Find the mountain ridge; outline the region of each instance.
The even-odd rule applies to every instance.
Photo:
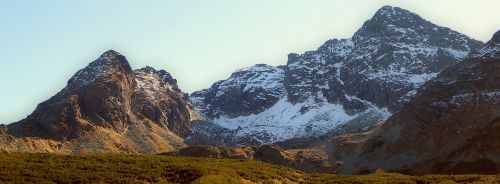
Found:
[[[326,133],[335,134],[342,132],[359,132],[383,120],[396,111],[412,97],[424,82],[436,76],[441,70],[458,62],[467,56],[470,51],[480,46],[480,42],[448,28],[438,26],[407,10],[395,7],[383,6],[349,39],[331,39],[327,41],[316,50],[299,54],[289,53],[287,64],[281,67],[284,71],[283,82],[286,93],[267,101],[266,106],[259,106],[259,110],[249,111],[235,106],[226,111],[222,108],[225,104],[215,103],[209,95],[203,95],[203,91],[223,92],[213,87],[191,94],[191,98],[196,99],[195,106],[199,109],[219,109],[216,115],[200,111],[205,115],[210,124],[199,127],[200,132],[216,131],[225,141],[213,144],[225,146],[236,146],[274,143],[297,138],[316,137]],[[225,94],[219,101],[230,99],[240,99],[235,94],[245,93],[250,96],[255,95],[244,91],[245,83],[240,83],[233,92]],[[352,127],[342,125],[352,124],[352,120],[360,121],[364,121]],[[216,139],[208,135],[199,135],[199,139]],[[269,91],[263,90],[261,96],[266,96]],[[236,79],[232,76],[225,80],[230,81]],[[239,114],[234,112],[246,112]]]

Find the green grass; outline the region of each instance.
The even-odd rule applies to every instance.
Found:
[[[384,174],[379,174],[359,175],[355,176],[345,175],[334,175],[330,174],[310,175],[306,181],[313,183],[379,183],[391,183],[414,184],[432,184],[437,183],[435,184],[462,183],[484,183],[488,184],[493,183],[500,183],[500,177],[492,175],[437,175],[415,176],[411,176],[394,173],[382,173]]]
[[[231,183],[355,183],[453,183],[457,182],[466,183],[474,182],[485,183],[500,183],[500,176],[470,175],[447,175],[411,176],[396,174],[377,174],[354,176],[347,176],[328,174],[309,174],[293,169],[251,160],[219,159],[162,156],[158,155],[140,155],[106,154],[71,155],[41,154],[0,153],[0,183]]]

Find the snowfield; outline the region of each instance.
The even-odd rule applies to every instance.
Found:
[[[212,120],[216,124],[224,128],[231,130],[236,131],[236,138],[239,138],[251,135],[262,135],[252,137],[257,138],[263,136],[268,139],[258,141],[264,144],[273,143],[290,139],[312,136],[320,136],[353,119],[365,113],[374,111],[383,116],[383,119],[387,118],[390,114],[387,110],[375,107],[369,109],[362,113],[351,115],[346,113],[342,105],[328,103],[325,98],[320,101],[311,98],[302,103],[293,104],[287,101],[287,97],[284,97],[273,106],[265,111],[258,114],[254,114],[247,116],[242,116],[235,118],[230,118],[226,116],[222,116]]]

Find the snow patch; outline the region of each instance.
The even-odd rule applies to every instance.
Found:
[[[255,65],[248,68],[241,69],[231,75],[231,77],[226,80],[222,81],[219,85],[216,93],[216,97],[226,94],[227,91],[232,88],[240,89],[242,87],[244,92],[252,92],[258,89],[262,89],[268,91],[276,91],[276,94],[283,94],[284,92],[283,80],[284,76],[284,70],[274,67],[266,65]]]
[[[242,116],[234,118],[230,118],[226,116],[222,116],[212,121],[222,127],[231,130],[237,131],[236,136],[240,137],[256,135],[266,133],[270,135],[269,139],[261,140],[262,144],[272,143],[290,139],[311,136],[318,136],[326,133],[334,129],[340,125],[344,124],[357,117],[360,114],[352,115],[348,115],[341,104],[331,104],[323,100],[319,100],[311,98],[302,103],[293,104],[287,101],[286,96],[270,108],[258,114],[254,114],[247,116]],[[390,113],[385,109],[372,108],[366,111],[375,110],[387,118]]]

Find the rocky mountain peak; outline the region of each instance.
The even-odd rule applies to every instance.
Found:
[[[498,32],[495,32],[492,38],[489,42],[493,42],[499,44],[500,42],[500,30],[496,31]]]
[[[118,52],[114,50],[108,50],[106,51],[102,54],[101,54],[100,58],[104,58],[104,57],[108,58],[112,59],[110,58],[115,58],[119,56],[124,56]]]
[[[471,57],[485,57],[500,58],[500,30],[498,30],[488,42],[484,44],[481,48],[471,53]]]
[[[306,52],[302,54],[289,54],[285,76],[285,87],[288,93],[289,101],[293,103],[303,102],[312,96],[325,96],[329,102],[337,103],[341,101],[348,101],[341,96],[356,96],[363,100],[367,100],[379,106],[395,109],[413,94],[415,89],[434,76],[444,68],[456,63],[466,57],[470,51],[480,46],[481,42],[475,40],[448,28],[438,26],[409,11],[397,7],[385,6],[378,10],[372,18],[366,21],[362,27],[349,39],[333,39],[329,40],[316,50]],[[358,105],[353,105],[358,110],[365,109],[366,105]]]
[[[112,66],[116,66],[121,67],[126,70],[125,71],[129,72],[133,71],[132,70],[125,56],[124,56],[118,52],[113,50],[109,50],[105,52],[95,61],[97,65],[98,64]]]
[[[374,15],[372,19],[380,19],[388,21],[394,21],[404,19],[409,20],[414,19],[412,20],[422,19],[421,17],[414,13],[404,9],[398,7],[388,6],[388,5],[380,8]]]
[[[400,29],[405,29],[409,28],[416,29],[428,27],[433,25],[433,24],[425,20],[418,15],[407,10],[398,7],[384,6],[377,11],[371,19],[367,20],[355,35],[360,37],[367,36],[373,34],[380,33],[397,31]]]
[[[468,38],[467,36],[447,28],[436,25],[426,20],[414,13],[398,7],[384,6],[377,11],[371,19],[367,20],[359,30],[353,35],[353,40],[357,45],[362,44],[372,44],[375,42],[383,41],[382,45],[387,45],[388,48],[396,46],[396,47],[402,44],[407,44],[424,46],[447,47],[456,50],[462,51],[472,50],[483,44],[479,41]],[[460,55],[462,58],[466,56]],[[464,54],[462,53],[454,53],[457,54]],[[376,40],[373,38],[379,38]]]
[[[164,70],[157,70],[152,67],[148,66],[145,67],[134,71],[136,73],[146,73],[155,75],[160,79],[164,81],[166,83],[168,83],[172,85],[177,85],[177,83],[176,79],[174,79],[170,73]]]
[[[72,88],[86,86],[98,80],[104,79],[108,78],[109,79],[111,75],[115,75],[126,76],[132,73],[132,69],[125,56],[113,50],[109,50],[100,55],[100,57],[92,62],[86,67],[80,70],[68,81],[68,86],[66,87]]]
[[[38,105],[35,111],[25,119],[8,125],[8,133],[16,138],[22,139],[30,137],[57,143],[56,147],[43,147],[43,144],[33,143],[37,145],[26,148],[24,143],[10,147],[14,150],[27,150],[65,152],[76,152],[88,149],[92,151],[136,152],[158,152],[172,150],[184,145],[180,136],[191,131],[191,122],[199,116],[194,112],[193,107],[186,94],[177,87],[175,80],[166,70],[157,70],[151,67],[147,67],[132,71],[126,57],[115,51],[111,50],[104,53],[86,67],[78,71],[69,81],[67,86],[54,96]]]
[[[450,29],[436,25],[409,11],[398,7],[383,6],[349,39],[330,39],[317,49],[300,54],[288,54],[287,66],[273,68],[259,65],[236,71],[229,79],[215,83],[211,88],[193,93],[191,97],[196,107],[210,120],[224,128],[229,128],[228,139],[238,139],[238,144],[254,140],[261,143],[267,143],[302,137],[318,135],[330,131],[329,136],[340,132],[359,131],[388,117],[391,113],[396,112],[416,94],[417,89],[444,69],[461,61],[473,50],[479,47],[482,43]],[[280,132],[286,128],[287,132]]]

